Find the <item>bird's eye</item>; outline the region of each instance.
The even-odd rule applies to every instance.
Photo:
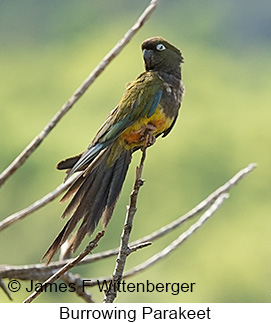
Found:
[[[166,47],[162,44],[158,44],[156,47],[157,50],[162,51],[166,49]]]

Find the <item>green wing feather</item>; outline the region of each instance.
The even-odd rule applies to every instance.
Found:
[[[163,81],[161,80],[156,72],[145,72],[138,77],[135,81],[129,84],[118,106],[112,111],[97,133],[97,134],[91,144],[92,148],[95,144],[105,142],[111,142],[130,126],[139,119],[143,117],[151,117],[155,111],[162,97]]]
[[[133,82],[128,86],[119,104],[110,114],[98,131],[94,139],[88,148],[74,165],[66,178],[66,180],[75,172],[90,164],[99,153],[107,147],[124,131],[135,122],[141,118],[146,117],[148,118],[152,116],[160,102],[162,96],[163,82],[159,77],[157,72],[144,72]]]

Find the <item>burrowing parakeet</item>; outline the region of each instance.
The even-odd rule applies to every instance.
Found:
[[[181,77],[181,65],[183,61],[182,53],[174,46],[161,37],[155,37],[146,40],[141,44],[145,66],[145,71],[129,84],[120,102],[110,114],[98,131],[92,142],[83,154],[62,161],[57,165],[57,169],[68,169],[68,177],[78,171],[82,171],[81,175],[67,191],[61,201],[65,201],[73,197],[70,203],[65,210],[62,217],[71,216],[43,257],[49,262],[61,246],[68,238],[75,228],[78,222],[83,220],[72,243],[72,249],[75,251],[87,233],[91,235],[101,218],[105,228],[111,217],[123,184],[133,152],[143,146],[147,131],[155,138],[161,135],[164,137],[170,132],[176,121],[184,92],[184,87]]]

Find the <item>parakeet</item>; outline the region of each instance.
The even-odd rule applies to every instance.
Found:
[[[61,200],[63,202],[73,198],[61,217],[71,216],[43,257],[48,263],[74,230],[79,221],[83,220],[72,242],[72,250],[76,250],[87,233],[91,236],[101,217],[104,228],[106,227],[111,217],[123,185],[133,152],[143,146],[147,130],[155,139],[159,136],[165,137],[172,129],[176,121],[184,92],[184,87],[181,75],[181,65],[184,61],[181,51],[161,37],[153,37],[144,41],[141,46],[145,67],[145,71],[129,84],[120,102],[111,112],[98,131],[92,142],[83,154],[58,162],[57,169],[69,169],[66,179],[79,170],[83,172],[68,190]]]

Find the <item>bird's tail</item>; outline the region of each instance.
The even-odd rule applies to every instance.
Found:
[[[127,150],[122,151],[113,163],[108,164],[109,158],[112,158],[112,146],[110,146],[102,152],[82,174],[69,189],[60,201],[64,202],[73,196],[72,200],[63,213],[62,218],[72,214],[70,218],[44,255],[42,259],[47,259],[48,264],[53,257],[75,228],[78,222],[82,219],[82,222],[72,242],[72,251],[76,250],[87,233],[91,236],[101,217],[104,228],[108,224],[119,196],[126,175],[131,159],[131,151]]]

